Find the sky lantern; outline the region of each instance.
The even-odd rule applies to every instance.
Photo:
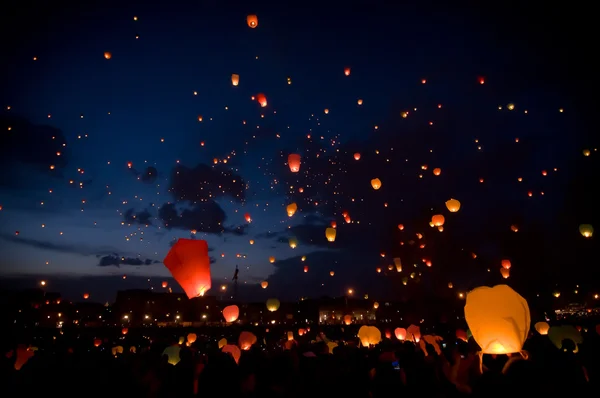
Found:
[[[351,315],[345,315],[343,318],[343,323],[346,325],[350,325],[352,323],[352,319]]]
[[[465,308],[465,318],[474,339],[481,348],[484,354],[507,354],[520,352],[528,335],[530,327],[530,314],[527,301],[510,287],[506,285],[497,285],[492,288],[484,286],[476,288],[467,294]]]
[[[354,155],[354,159],[358,161],[359,159],[360,161],[361,156],[362,155],[358,152],[357,151]]]
[[[584,149],[583,151],[583,155],[586,157],[590,156],[591,152],[589,149]]]
[[[252,245],[256,242],[252,239],[250,239],[249,242],[250,245]]]
[[[230,305],[226,307],[225,307],[222,312],[225,319],[225,321],[230,323],[234,322],[238,319],[239,315],[239,307],[236,305]]]
[[[511,261],[507,259],[503,259],[501,262],[502,269],[503,268],[509,270],[511,267]]]
[[[363,100],[362,99],[358,99],[357,102],[357,103],[359,106],[363,104]]]
[[[586,238],[589,238],[593,236],[594,229],[592,225],[588,224],[582,224],[579,226],[579,230],[582,236]]]
[[[336,237],[336,230],[337,229],[330,227],[326,229],[325,234],[326,237],[329,242],[334,242]]]
[[[243,350],[249,350],[253,344],[257,343],[257,338],[253,333],[246,331],[242,331],[239,336],[238,341],[238,346]]]
[[[351,73],[351,69],[350,67],[346,67],[345,69],[344,67],[344,72],[345,76],[349,76]]]
[[[168,284],[168,283],[167,281],[163,281],[161,285],[163,289],[164,288],[167,288]]]
[[[325,114],[328,114],[329,113],[329,109],[327,108],[325,108],[324,111]]]
[[[231,344],[227,344],[222,348],[222,352],[231,355],[234,360],[235,360],[236,364],[239,363],[239,360],[241,356],[241,351],[239,347],[235,345]]]
[[[515,109],[515,105],[513,103],[509,103],[507,106],[507,108],[510,112],[511,111]]]
[[[274,256],[270,256],[269,258],[269,262],[272,263],[274,263],[276,259],[275,258]]]
[[[397,339],[401,341],[405,340],[407,332],[406,333],[406,329],[398,327],[394,330],[394,334]]]
[[[376,190],[380,189],[382,184],[380,179],[379,178],[375,178],[371,180],[371,185],[374,190]]]
[[[434,226],[439,227],[439,226],[443,226],[445,222],[445,218],[443,215],[439,214],[437,215],[432,216],[431,222],[432,222]]]
[[[500,268],[500,272],[502,276],[504,279],[508,279],[510,276],[510,269],[504,268]]]
[[[239,81],[240,77],[238,74],[232,74],[231,77],[231,81],[233,86],[237,86],[239,85]]]
[[[542,322],[537,322],[534,326],[534,327],[539,334],[542,335],[547,335],[549,331],[550,327],[548,323],[544,321],[540,321]]]
[[[258,19],[257,15],[252,14],[247,16],[247,24],[249,27],[254,29],[255,28],[258,26]]]
[[[288,241],[290,248],[294,249],[296,248],[298,243],[296,239],[294,238],[289,238],[289,241]]]
[[[374,302],[373,307],[374,309],[378,309],[379,308],[379,304],[378,302]]]
[[[197,339],[197,335],[194,333],[189,333],[187,336],[187,341],[189,344],[193,344]]]
[[[88,293],[84,293],[83,296],[83,298],[87,300],[88,298],[89,300],[90,294]]]
[[[246,222],[250,223],[252,221],[251,217],[249,213],[245,213],[244,217],[246,221]]]
[[[127,335],[128,333],[128,328],[124,327],[121,332],[123,335]]]
[[[433,173],[435,176],[439,176],[441,173],[441,168],[435,168],[433,169]]]
[[[363,346],[368,347],[376,345],[381,341],[381,331],[376,327],[374,326],[362,325],[358,332],[358,336]]]
[[[297,210],[297,204],[295,203],[290,203],[286,208],[287,213],[289,217],[292,217],[294,215]]]
[[[458,212],[461,206],[461,204],[458,200],[454,199],[451,199],[445,202],[446,206],[449,211],[455,213],[453,212]]]
[[[330,273],[330,277],[331,275],[332,277],[336,274],[335,273],[334,271],[330,271],[329,275]]]
[[[309,270],[308,264],[307,266],[306,264],[303,268],[303,272],[307,273]]]
[[[417,343],[421,340],[421,334],[420,327],[416,325],[412,324],[407,328],[407,335],[411,341],[413,341]]]
[[[263,108],[267,106],[267,99],[265,95],[261,93],[257,94],[256,98],[261,107],[263,107]]]
[[[268,287],[268,281],[263,281],[261,282],[261,286],[264,290],[265,289]]]
[[[168,253],[163,262],[175,280],[178,282],[185,292],[188,298],[192,298],[204,295],[211,287],[210,259],[208,253],[208,243],[204,240],[196,240],[180,238],[173,246]]]
[[[299,172],[301,163],[301,156],[298,154],[289,154],[288,157],[288,164],[291,172],[295,172],[293,173]]]
[[[404,225],[402,224],[398,224],[398,228],[400,231],[404,230]]]
[[[520,231],[519,230],[517,225],[513,224],[512,226],[511,224],[511,231],[516,232]]]
[[[301,259],[302,262],[306,261],[306,256],[302,256]]]
[[[266,301],[266,306],[269,312],[274,312],[278,310],[280,306],[280,302],[278,299],[274,298],[271,298]]]
[[[333,228],[336,229],[337,225],[336,221],[331,221],[330,225],[332,229]]]
[[[95,339],[94,341],[94,345],[95,347],[99,347],[102,343],[102,340],[100,339]]]
[[[483,77],[479,77],[478,80],[479,84],[483,85],[484,83],[485,85],[485,78]]]
[[[393,259],[397,272],[402,272],[402,265],[400,257],[396,257]]]
[[[107,51],[108,52],[104,52],[104,58],[108,60],[112,58],[112,53]]]

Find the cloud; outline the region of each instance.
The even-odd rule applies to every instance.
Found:
[[[158,172],[156,168],[152,166],[148,166],[144,171],[144,172],[140,173],[139,177],[140,181],[147,184],[151,184],[155,182],[158,176]]]
[[[143,259],[139,257],[126,257],[117,255],[113,253],[114,254],[103,256],[97,256],[99,260],[98,266],[103,267],[110,266],[114,266],[119,267],[120,265],[141,266],[148,266],[154,264],[160,263],[160,261],[149,259],[147,258]]]
[[[226,214],[216,201],[211,201],[200,202],[188,207],[178,210],[177,206],[173,203],[166,203],[158,210],[158,217],[164,224],[165,228],[170,229],[179,229],[213,234],[228,233],[240,236],[246,234],[247,225],[243,225],[232,227],[223,226],[226,220]]]
[[[97,254],[98,253],[108,253],[113,250],[109,248],[92,248],[88,246],[80,244],[57,243],[25,238],[19,236],[4,234],[0,234],[0,239],[11,243],[29,246],[38,249],[64,253],[70,253],[84,255],[84,256]]]
[[[146,209],[140,212],[136,212],[134,208],[129,208],[124,214],[124,221],[130,224],[136,224],[134,223],[145,225],[150,225],[152,216],[150,212]]]
[[[0,118],[0,125],[3,132],[0,136],[0,167],[5,170],[10,170],[10,173],[0,173],[0,186],[16,189],[38,189],[39,178],[62,178],[69,160],[69,153],[66,139],[61,130],[50,126],[40,125],[35,125],[23,118],[10,115],[5,115]]]

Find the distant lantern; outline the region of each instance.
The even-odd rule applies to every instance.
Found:
[[[343,319],[344,324],[346,325],[350,325],[352,323],[352,319],[351,315],[345,315]]]
[[[274,256],[270,256],[269,258],[269,262],[272,263],[274,263],[276,259],[275,258]]]
[[[108,52],[104,52],[104,58],[108,60],[112,58],[112,53],[107,51]]]
[[[445,218],[443,215],[440,214],[432,216],[431,222],[435,227],[443,226],[445,222]]]
[[[363,104],[363,100],[362,99],[358,99],[357,102],[357,103],[359,106]]]
[[[454,199],[450,199],[445,203],[447,208],[450,212],[458,212],[461,206],[461,204],[458,200]]]
[[[237,86],[239,85],[239,81],[240,77],[238,74],[232,74],[231,77],[231,81],[233,86]]]
[[[307,273],[309,270],[309,266],[307,265],[306,264],[303,268],[304,273]]]
[[[324,111],[325,114],[328,114],[329,113],[329,109],[327,108],[325,108]]]
[[[267,106],[267,99],[265,95],[261,93],[257,94],[256,98],[261,107],[263,107],[263,108]]]
[[[332,228],[333,227],[328,227],[325,232],[325,235],[328,241],[330,242],[334,242],[336,237],[336,229]]]
[[[583,155],[586,157],[589,157],[591,153],[592,152],[588,149],[584,149],[583,151]]]
[[[374,309],[378,309],[379,308],[379,304],[378,302],[374,302],[373,307]]]
[[[286,208],[287,213],[289,217],[292,217],[294,215],[297,210],[297,204],[295,203],[290,203]]]
[[[335,273],[334,271],[330,271],[329,275],[330,273],[330,277],[331,275],[332,277],[336,274]]]
[[[375,178],[371,180],[371,184],[372,188],[376,190],[380,189],[382,184],[380,179],[379,178]]]
[[[336,221],[331,221],[330,226],[335,229],[337,226],[337,225]]]
[[[280,302],[278,299],[274,298],[271,298],[266,301],[266,306],[269,312],[274,312],[278,310],[280,306]]]
[[[398,228],[400,231],[404,230],[404,225],[402,224],[398,224]]]
[[[187,336],[187,341],[189,344],[193,344],[197,339],[197,335],[194,333],[189,333]]]
[[[123,327],[121,332],[123,335],[127,335],[128,333],[128,328],[125,327],[124,329]]]
[[[254,15],[252,14],[247,16],[247,23],[250,28],[256,28],[258,25],[258,19],[257,15]]]
[[[291,172],[299,172],[301,163],[301,156],[298,154],[289,154],[288,157],[288,165],[290,169]]]
[[[87,300],[87,298],[88,300],[90,296],[89,293],[84,293],[83,296],[83,298]]]
[[[344,72],[345,76],[349,76],[351,73],[351,69],[350,67],[346,67],[344,70]]]
[[[265,289],[268,287],[268,281],[263,281],[261,282],[261,286],[264,290]]]
[[[393,259],[397,272],[402,272],[402,266],[401,259],[398,257],[396,257]]]
[[[161,288],[167,288],[168,284],[168,283],[167,281],[163,281],[161,286],[163,287]]]
[[[511,268],[511,261],[507,259],[503,259],[501,262],[501,265],[503,269],[507,269],[507,270]]]
[[[435,176],[439,176],[441,173],[441,168],[435,168],[433,169],[433,173]]]
[[[361,154],[357,152],[354,155],[354,159],[358,161],[359,159],[360,161],[361,155]]]
[[[298,243],[296,239],[294,238],[289,238],[289,244],[290,248],[294,249],[296,248]]]
[[[257,343],[257,337],[253,333],[246,331],[242,331],[239,336],[238,341],[238,346],[243,350],[249,350],[253,344]]]
[[[223,315],[225,319],[225,321],[230,323],[234,322],[238,319],[239,315],[239,307],[236,305],[232,305],[225,307],[223,310]]]
[[[245,213],[244,217],[246,221],[246,222],[250,223],[252,221],[251,217],[249,213]]]
[[[592,225],[588,224],[583,224],[579,226],[579,230],[582,236],[586,238],[589,238],[593,236],[594,229]]]
[[[516,232],[520,231],[519,230],[517,225],[513,224],[512,226],[511,224],[511,231]]]
[[[401,341],[405,340],[407,332],[406,329],[402,328],[397,328],[394,330],[394,334],[397,339]]]
[[[537,322],[534,326],[537,332],[541,335],[548,335],[548,334],[550,327],[548,323],[543,321],[539,322]]]
[[[507,106],[507,108],[510,112],[511,111],[515,109],[515,105],[513,103],[509,103]]]
[[[508,279],[510,276],[510,269],[502,268],[501,267],[500,272],[501,274],[504,279]]]

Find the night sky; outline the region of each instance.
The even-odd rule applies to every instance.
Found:
[[[600,292],[597,237],[585,238],[578,232],[581,223],[599,227],[597,106],[597,61],[593,61],[591,30],[581,10],[542,11],[502,2],[493,9],[466,3],[452,7],[429,2],[304,4],[289,7],[268,3],[219,1],[189,2],[172,1],[159,6],[103,2],[37,4],[2,11],[3,67],[0,90],[2,133],[0,137],[0,273],[8,286],[33,287],[46,280],[48,289],[79,301],[85,291],[96,301],[113,300],[116,291],[131,288],[161,289],[162,280],[181,291],[161,262],[177,238],[207,239],[212,260],[213,289],[207,294],[221,295],[218,287],[229,284],[238,264],[240,300],[344,295],[350,287],[358,297],[403,299],[425,295],[451,296],[483,284],[508,283],[524,294],[551,297],[554,290],[572,300]],[[300,172],[292,174],[286,160],[291,152],[302,155]],[[324,232],[333,220],[337,225],[337,240],[328,243]],[[443,232],[429,226],[432,215],[444,214]],[[504,280],[499,272],[503,258],[511,260],[510,278]],[[451,214],[444,203],[453,197],[461,202],[460,211]],[[403,271],[388,270],[395,257],[401,258]],[[258,15],[258,26],[252,30],[247,23],[248,14]],[[289,218],[285,206],[296,202],[298,211]],[[255,96],[265,94],[268,106],[261,107]],[[370,186],[373,178],[381,179],[381,189]],[[232,86],[232,74],[239,74],[239,86]],[[297,248],[290,248],[289,238],[297,240]]]

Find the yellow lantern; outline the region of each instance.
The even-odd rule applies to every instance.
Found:
[[[328,227],[325,232],[325,235],[328,241],[330,242],[334,242],[336,238],[336,229],[329,227]]]
[[[447,209],[451,212],[458,212],[460,208],[461,204],[458,200],[455,199],[451,199],[445,202]]]
[[[397,272],[402,272],[402,268],[401,259],[398,257],[397,257],[393,259]]]
[[[433,216],[432,217],[431,222],[434,226],[438,227],[444,225],[445,221],[445,217],[442,215],[435,215]]]
[[[534,326],[537,332],[541,335],[547,335],[549,331],[550,327],[548,323],[543,321],[539,322],[537,322]]]
[[[278,310],[280,306],[280,302],[278,299],[274,298],[271,298],[267,300],[266,304],[267,308],[270,312],[274,312]]]
[[[527,301],[510,287],[506,285],[497,285],[492,288],[488,287],[478,287],[467,294],[465,308],[465,318],[475,340],[481,348],[484,354],[507,354],[520,352],[529,332],[530,326],[530,314]]]
[[[368,347],[373,345],[377,345],[381,340],[381,333],[379,329],[374,326],[370,326],[364,325],[359,329],[358,336],[363,346]]]
[[[371,184],[374,190],[379,190],[382,184],[380,179],[376,178],[375,178],[371,180]]]
[[[226,338],[223,338],[219,340],[218,344],[218,348],[220,349],[224,347],[224,346],[228,344],[228,342]]]
[[[297,207],[296,203],[291,203],[293,204],[289,204],[286,208],[287,213],[289,217],[292,217],[295,213],[297,211]]]
[[[586,157],[590,156],[591,152],[589,149],[584,149],[583,151],[583,155]]]
[[[298,243],[296,239],[294,238],[290,238],[289,240],[289,244],[290,248],[295,249],[297,247],[297,243]]]
[[[268,287],[268,281],[263,281],[261,282],[261,286],[264,290],[265,289]]]
[[[579,226],[579,230],[582,236],[586,238],[589,238],[593,236],[594,229],[592,225],[588,224],[583,224]]]
[[[231,81],[233,86],[237,86],[239,85],[239,81],[240,77],[238,74],[232,74],[231,77]]]

